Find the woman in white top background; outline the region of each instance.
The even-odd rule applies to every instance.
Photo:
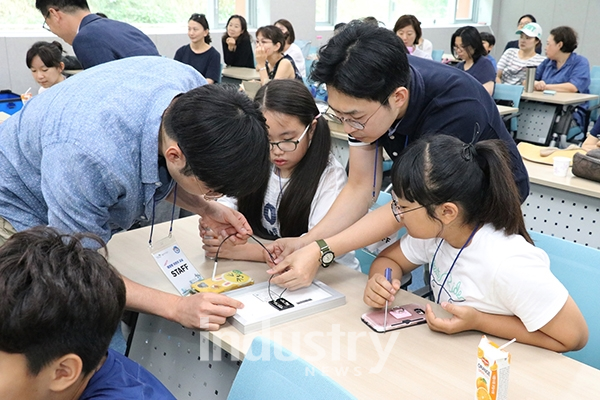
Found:
[[[515,85],[521,85],[525,79],[527,67],[537,66],[546,58],[536,53],[536,48],[541,41],[542,33],[542,29],[540,25],[536,23],[529,23],[515,33],[521,36],[518,42],[519,49],[508,48],[501,57],[497,65],[497,73],[496,82],[499,83]]]
[[[432,59],[431,51],[427,52],[418,46],[419,42],[422,38],[422,32],[419,20],[413,15],[402,15],[396,22],[393,30],[396,34],[396,35],[402,39],[409,53],[417,57],[429,59]]]
[[[285,39],[285,45],[283,51],[284,55],[289,55],[293,60],[298,70],[303,78],[307,76],[306,75],[305,58],[299,46],[295,44],[295,34],[294,29],[292,25],[288,20],[284,19],[279,19],[273,24],[276,26],[283,32]]]

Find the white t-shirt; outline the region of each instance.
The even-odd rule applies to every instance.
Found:
[[[302,77],[306,77],[306,62],[303,54],[299,46],[294,43],[292,43],[288,49],[284,54],[290,56],[293,60],[296,66]]]
[[[431,59],[432,55],[433,47],[432,42],[427,39],[423,38],[423,39],[419,45],[417,47],[424,52],[429,55],[429,59]]]
[[[321,176],[318,187],[312,202],[309,216],[308,227],[309,230],[319,223],[327,213],[348,180],[345,170],[336,158],[330,153],[328,164]],[[280,178],[273,166],[270,176],[268,185],[263,202],[262,225],[271,235],[281,237],[280,232],[280,226],[277,216],[277,211],[283,195],[286,189],[290,178]],[[356,270],[360,270],[360,266],[358,261],[354,256],[354,251],[340,256],[336,256],[335,261],[350,267]],[[223,197],[218,201],[232,208],[237,209],[237,202],[235,198]]]
[[[444,241],[439,248],[433,264],[431,263],[441,239],[416,239],[406,234],[401,241],[401,248],[406,258],[411,262],[418,265],[430,263],[430,283],[436,302],[450,302],[460,305],[470,306],[482,312],[501,315],[515,315],[520,318],[529,332],[539,330],[557,315],[568,299],[568,291],[551,272],[549,258],[544,251],[530,244],[520,235],[505,235],[503,231],[497,231],[489,224],[483,226],[475,235],[470,245],[463,250],[442,288],[444,280],[460,249],[454,248]]]
[[[432,58],[431,53],[428,53],[423,50],[417,46],[415,46],[410,54],[416,57],[432,60]]]
[[[521,59],[518,55],[519,49],[509,48],[503,54],[497,64],[497,71],[502,70],[501,83],[515,85],[521,85],[525,79],[527,67],[532,66],[538,66],[545,58],[545,57],[536,53],[532,58],[525,60]]]

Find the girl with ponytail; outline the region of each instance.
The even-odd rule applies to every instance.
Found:
[[[405,225],[407,232],[398,245],[385,249],[373,263],[363,298],[367,305],[381,309],[386,301],[393,301],[400,284],[400,277],[423,264],[430,264],[430,283],[433,299],[451,314],[451,318],[440,318],[435,315],[430,305],[426,306],[426,320],[431,329],[449,334],[470,330],[478,330],[488,334],[562,352],[580,349],[586,344],[588,333],[587,325],[577,306],[565,288],[551,272],[548,256],[534,245],[526,230],[520,206],[520,197],[511,172],[509,154],[501,140],[488,140],[467,144],[452,136],[430,135],[408,147],[395,164],[392,171],[393,197],[391,208],[376,226]],[[383,275],[386,268],[392,268],[394,280],[390,284]]]

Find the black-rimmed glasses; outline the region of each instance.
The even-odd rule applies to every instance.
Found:
[[[391,209],[393,214],[397,221],[398,222],[402,222],[401,218],[402,219],[404,215],[408,213],[425,207],[424,205],[419,206],[411,209],[405,210],[401,210],[397,203],[397,200],[393,198],[391,204]]]
[[[298,145],[303,138],[306,134],[311,124],[308,124],[300,137],[296,140],[285,140],[277,142],[269,142],[271,151],[274,149],[274,146],[277,146],[281,151],[286,152],[291,152],[295,151]]]
[[[383,105],[383,103],[381,103],[374,113],[369,116],[363,123],[353,119],[340,117],[333,113],[327,112],[323,113],[323,116],[328,120],[332,122],[340,124],[347,123],[351,127],[357,130],[363,130],[368,122],[377,112]],[[328,107],[328,109],[330,108],[332,107]]]
[[[51,30],[47,24],[46,20],[47,20],[50,15],[50,10],[49,8],[44,18],[44,22],[42,26],[42,28],[50,32],[51,32]]]

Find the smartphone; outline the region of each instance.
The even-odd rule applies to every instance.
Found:
[[[400,306],[395,306],[389,309],[388,310],[387,323],[385,331],[384,328],[384,317],[385,311],[383,309],[366,313],[362,315],[361,320],[368,326],[376,332],[381,333],[416,325],[426,323],[425,312],[425,306],[412,303]]]

